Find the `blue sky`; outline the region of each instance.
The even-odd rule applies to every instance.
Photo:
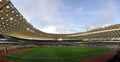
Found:
[[[106,26],[113,24],[120,24],[120,0],[11,0],[14,5],[21,13],[27,20],[30,23],[35,27],[40,30],[45,32],[52,33],[71,33],[80,32],[96,28]]]

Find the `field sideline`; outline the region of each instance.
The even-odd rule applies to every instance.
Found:
[[[15,52],[17,53],[8,54],[0,57],[11,60],[14,60],[16,62],[77,62],[81,60],[88,59],[88,58],[97,56],[103,54],[110,52],[112,49],[108,48],[93,48],[79,47],[40,47],[38,48],[31,48],[31,49],[20,52]]]

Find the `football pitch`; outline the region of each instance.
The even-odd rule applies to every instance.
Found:
[[[36,48],[33,48],[23,51],[10,54],[9,54],[2,56],[1,57],[8,60],[12,60],[16,62],[79,62],[80,60],[84,60],[89,58],[98,56],[104,54],[105,54],[111,51],[113,49],[107,48],[93,48],[79,47],[40,47]]]

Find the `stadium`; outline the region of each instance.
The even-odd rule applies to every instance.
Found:
[[[0,0],[0,62],[107,62],[105,61],[119,62],[120,60],[120,54],[118,54],[116,50],[119,50],[120,44],[120,24],[110,25],[111,26],[102,27],[90,30],[83,32],[68,34],[57,34],[47,33],[39,30],[31,25],[22,15],[15,7],[10,0]]]

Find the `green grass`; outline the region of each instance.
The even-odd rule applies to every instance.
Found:
[[[78,61],[92,57],[98,56],[99,55],[104,54],[111,51],[111,49],[107,48],[92,48],[78,47],[41,47],[39,48],[31,48],[31,49],[20,52],[16,52],[16,53],[9,54],[2,56],[1,57],[5,59],[14,60],[16,62],[78,62]]]

